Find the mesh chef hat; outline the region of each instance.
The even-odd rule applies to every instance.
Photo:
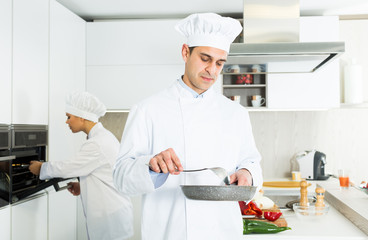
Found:
[[[213,47],[224,50],[229,53],[230,45],[239,34],[242,29],[241,24],[236,20],[232,18],[228,17],[223,17],[217,14],[213,13],[203,13],[201,14],[193,14],[180,21],[176,24],[175,29],[187,38],[187,43],[189,47],[202,46],[206,46]]]
[[[66,112],[73,115],[89,120],[93,122],[97,122],[100,117],[104,116],[106,112],[106,108],[104,104],[98,99],[93,95],[87,92],[78,92],[70,94],[66,97]]]

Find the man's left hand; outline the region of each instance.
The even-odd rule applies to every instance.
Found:
[[[242,186],[252,186],[252,184],[253,182],[251,173],[246,169],[239,169],[239,170],[230,176],[230,183],[236,183],[237,181],[237,185]]]

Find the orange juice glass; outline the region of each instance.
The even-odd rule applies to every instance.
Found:
[[[340,186],[343,190],[344,189],[349,187],[349,175],[347,170],[342,170],[341,168],[338,172],[340,184]]]

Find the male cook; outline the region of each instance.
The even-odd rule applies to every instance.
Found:
[[[221,185],[223,181],[210,171],[191,173],[182,173],[182,169],[195,169],[209,167],[222,167],[231,173],[231,182],[240,185],[262,186],[262,173],[260,165],[260,155],[256,147],[247,110],[240,105],[215,92],[211,87],[217,79],[226,61],[231,43],[242,29],[238,21],[211,13],[191,15],[178,23],[175,29],[187,38],[187,44],[182,45],[182,56],[185,63],[185,74],[176,81],[170,87],[132,107],[125,129],[113,175],[115,184],[122,193],[131,195],[144,194],[142,201],[142,239],[156,240],[189,239],[241,239],[243,224],[238,202],[234,201],[201,201],[186,199],[181,190],[180,185]]]

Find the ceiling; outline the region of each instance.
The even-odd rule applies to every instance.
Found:
[[[81,17],[86,20],[109,19],[166,18],[181,18],[196,12],[214,12],[225,16],[242,17],[243,7],[243,0],[178,0],[157,0],[153,1],[149,0],[95,0],[56,0]],[[367,19],[368,13],[368,0],[300,0],[300,16],[322,16],[333,15],[344,16],[347,18],[357,16],[362,16]]]

